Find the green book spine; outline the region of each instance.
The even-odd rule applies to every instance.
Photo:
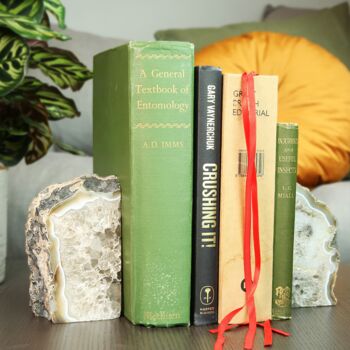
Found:
[[[275,191],[275,211],[274,234],[273,280],[272,313],[272,319],[291,319],[292,276],[293,272],[293,250],[295,209],[297,170],[298,134],[298,126],[295,124],[289,124],[279,123],[277,127],[276,172]]]
[[[193,45],[189,43],[173,42],[132,42],[128,44],[95,56],[94,63],[94,171],[100,175],[116,174],[120,179],[122,190],[123,285],[124,314],[132,323],[157,326],[170,326],[180,324],[189,324],[190,315],[191,243],[192,220],[193,132]]]

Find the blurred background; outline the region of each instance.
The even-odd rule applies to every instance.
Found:
[[[133,40],[153,40],[153,35],[157,30],[171,28],[201,27],[208,26],[219,26],[236,22],[255,21],[260,20],[267,4],[275,6],[282,5],[296,7],[313,8],[317,9],[332,6],[341,2],[337,0],[220,0],[179,0],[175,1],[153,0],[140,1],[136,0],[123,1],[113,0],[96,1],[90,0],[64,1],[67,12],[66,20],[68,28],[111,37]]]

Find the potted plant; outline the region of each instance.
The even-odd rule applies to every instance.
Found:
[[[92,73],[78,59],[72,52],[49,46],[48,43],[51,39],[66,40],[70,39],[65,34],[52,30],[50,26],[49,14],[57,19],[58,24],[61,29],[65,29],[65,9],[60,0],[0,0],[0,283],[4,277],[6,252],[6,217],[7,167],[15,165],[24,158],[27,164],[33,163],[45,155],[54,142],[49,123],[65,118],[74,118],[80,114],[73,100],[64,96],[60,89],[67,89],[78,90],[83,86],[84,82],[92,77]],[[38,79],[27,75],[28,68],[39,69],[58,87],[44,83]]]

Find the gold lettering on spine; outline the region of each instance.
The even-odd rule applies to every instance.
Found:
[[[276,169],[278,174],[297,174],[297,159],[296,150],[293,145],[298,145],[298,138],[292,137],[291,138],[285,137],[279,137],[277,140],[277,144],[280,145],[280,153],[282,153],[278,155],[278,160],[277,164],[279,163]],[[291,186],[284,185],[277,191],[277,199],[294,199],[295,195]]]
[[[216,219],[217,215],[216,206],[217,208],[218,185],[218,168],[217,164],[213,163],[204,163],[202,170],[202,201],[201,224],[201,228],[206,230],[209,229],[215,229],[217,226],[217,221]],[[205,231],[201,232],[201,246],[204,248],[215,248],[217,243],[216,234],[215,230],[210,232]]]
[[[190,86],[178,86],[179,82],[186,77],[185,71],[184,69],[176,71],[162,71],[159,69],[155,68],[150,70],[142,69],[136,71],[137,81],[134,86],[133,89],[137,97],[136,102],[136,109],[140,111],[149,111],[147,110],[162,111],[177,111],[181,113],[185,113],[189,110],[190,104],[186,102],[179,102],[183,99],[181,97],[186,96],[191,93]],[[152,94],[155,97],[162,95],[166,97],[163,102],[155,98],[154,100]],[[147,57],[139,55],[136,57],[142,59]],[[154,79],[158,79],[158,82],[154,83]],[[153,54],[152,58],[156,58]],[[171,82],[174,78],[175,82]],[[147,78],[154,78],[151,80]]]
[[[278,138],[278,144],[285,144],[289,145],[287,144],[297,145],[298,143],[298,139],[296,138]]]

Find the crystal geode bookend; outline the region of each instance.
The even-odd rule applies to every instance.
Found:
[[[29,210],[26,226],[26,250],[30,272],[30,304],[35,315],[44,317],[55,323],[60,323],[112,319],[120,316],[121,306],[121,216],[120,206],[121,196],[119,181],[115,176],[103,178],[93,175],[80,177],[66,183],[49,186],[33,200]]]
[[[339,264],[339,254],[335,246],[336,234],[336,221],[326,204],[316,199],[314,195],[306,188],[299,185],[297,186],[296,205],[294,243],[293,284],[292,301],[293,307],[305,307],[335,305],[337,301],[334,294],[334,290]]]

